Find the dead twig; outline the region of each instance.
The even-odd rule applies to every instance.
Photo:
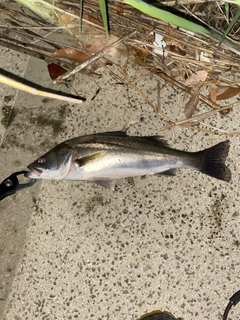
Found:
[[[54,81],[54,83],[58,83],[67,78],[75,74],[95,61],[102,57],[105,53],[109,51],[132,36],[138,31],[134,30],[133,31],[114,42],[110,45],[105,47],[101,50],[89,58],[84,62],[76,67],[74,70],[70,71],[59,77]]]
[[[218,112],[224,111],[230,109],[237,106],[238,105],[240,105],[240,104],[239,100],[238,102],[228,105],[229,106],[220,107],[217,109],[212,110],[199,115],[194,116],[191,118],[178,121],[174,122],[174,124],[170,124],[159,129],[161,131],[163,131],[170,128],[174,126],[179,126],[184,125],[188,123],[192,123],[208,118],[212,116]]]
[[[163,71],[162,70],[157,68],[151,67],[140,58],[138,57],[133,60],[146,69],[151,73],[161,77],[161,78],[174,86],[191,95],[194,93],[194,89],[191,88],[186,86],[178,81],[169,76]],[[203,95],[201,94],[199,94],[199,100],[204,103],[210,107],[214,109],[219,109],[219,105],[215,103]]]

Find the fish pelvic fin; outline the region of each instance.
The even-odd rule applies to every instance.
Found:
[[[108,151],[97,151],[77,159],[75,161],[79,167],[82,167],[94,161],[100,160],[107,152]]]
[[[99,180],[93,179],[90,180],[90,181],[102,187],[113,190],[115,189],[111,186],[111,181],[109,180],[103,180],[97,179]]]
[[[231,181],[231,172],[229,168],[225,165],[225,161],[227,157],[229,149],[230,144],[229,141],[225,141],[205,150],[198,152],[200,153],[202,157],[202,161],[201,166],[198,170],[203,173],[213,177],[227,182]]]

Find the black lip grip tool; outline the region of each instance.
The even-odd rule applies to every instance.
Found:
[[[223,320],[227,320],[228,316],[228,314],[231,308],[240,302],[240,290],[233,294],[233,295],[229,300],[229,302],[226,308],[225,309],[223,317]]]
[[[18,177],[19,175],[23,175],[28,172],[26,171],[21,171],[13,173],[11,175],[4,180],[3,181],[0,185],[0,201],[7,197],[8,196],[15,193],[16,192],[32,186],[36,181],[36,179],[32,179],[28,182],[24,183],[19,183]]]

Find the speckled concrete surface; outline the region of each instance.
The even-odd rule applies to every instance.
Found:
[[[6,203],[0,202],[0,284],[0,318],[1,318],[7,296],[11,287],[16,265],[19,259],[21,248],[22,248],[26,230],[26,218],[24,206],[21,206],[21,200],[17,205],[6,211]],[[0,146],[3,141],[10,122],[11,114],[13,107],[17,102],[18,97],[17,90],[1,84],[0,89]],[[0,48],[0,66],[1,70],[7,70],[12,73],[19,76],[23,75],[27,66],[28,58],[10,50]],[[4,148],[0,147],[0,175],[2,180],[12,172],[12,162],[17,161],[16,154],[13,160],[13,154],[9,155]],[[21,211],[21,215],[18,214],[18,210]],[[20,160],[22,155],[18,155]]]
[[[4,320],[37,319],[136,319],[145,313],[157,309],[167,310],[186,320],[220,319],[230,296],[239,289],[238,281],[240,270],[239,245],[240,241],[239,226],[240,221],[239,202],[239,137],[215,136],[196,131],[188,131],[178,128],[173,143],[171,130],[162,133],[173,147],[193,151],[208,147],[229,138],[232,143],[227,163],[233,172],[232,182],[227,184],[189,170],[179,171],[176,177],[152,177],[129,179],[114,182],[115,190],[111,191],[86,182],[70,181],[44,181],[36,183],[32,189],[1,202],[1,212],[17,209],[19,214],[30,213],[22,255],[17,267],[11,290],[6,303]],[[123,85],[116,84],[116,80],[107,74],[102,81],[79,75],[74,85],[81,95],[87,96],[88,101],[80,106],[64,104],[60,102],[47,103],[40,98],[23,95],[18,102],[16,113],[3,144],[8,159],[14,159],[8,165],[13,171],[24,168],[30,162],[56,144],[71,137],[96,132],[120,129],[129,121],[141,119],[140,123],[130,128],[129,135],[158,135],[163,122],[137,93]],[[128,74],[155,104],[157,99],[156,78],[137,68],[128,65]],[[161,110],[172,116],[181,117],[183,98],[167,85],[162,93]],[[207,121],[210,125],[237,131],[240,118],[237,108],[224,118],[217,117]],[[35,72],[36,60],[31,60],[25,75],[40,84],[47,79],[45,64],[38,62],[36,67],[43,72]],[[100,85],[102,89],[95,99],[91,100]],[[234,318],[239,312],[237,308],[230,314]],[[24,208],[22,199],[28,199]]]

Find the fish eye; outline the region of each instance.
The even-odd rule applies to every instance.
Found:
[[[40,164],[44,164],[46,161],[47,160],[43,157],[41,157],[36,161]]]

